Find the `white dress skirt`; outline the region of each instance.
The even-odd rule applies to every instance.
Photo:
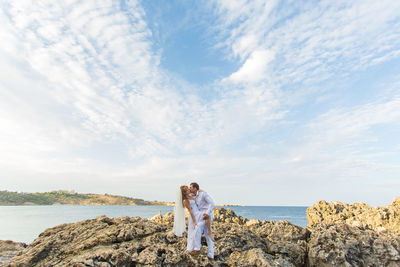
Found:
[[[203,218],[202,219],[202,214],[194,200],[189,200],[190,205],[195,218],[196,218],[197,224],[197,225],[194,229],[193,225],[193,221],[191,216],[189,215],[188,231],[187,240],[187,251],[189,251],[190,252],[194,250],[199,251],[201,247],[201,237],[205,224],[205,222]]]

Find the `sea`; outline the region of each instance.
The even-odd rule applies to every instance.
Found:
[[[173,212],[173,206],[86,206],[64,205],[56,205],[52,206],[0,206],[0,240],[12,240],[16,242],[23,242],[27,244],[31,243],[42,232],[46,229],[60,224],[77,222],[82,220],[91,219],[101,215],[105,215],[114,218],[124,216],[150,218],[160,213],[164,215],[168,212]],[[226,206],[223,208],[230,208],[238,215],[250,219],[255,219],[271,221],[287,220],[296,225],[303,227],[307,227],[306,211],[307,207],[289,206]]]

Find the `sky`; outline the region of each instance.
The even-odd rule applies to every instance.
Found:
[[[377,207],[390,204],[400,191],[400,0],[318,1],[219,1],[127,1],[4,1],[0,6],[0,190],[24,192],[42,192],[63,189],[84,193],[115,194],[152,200],[173,201],[180,185],[196,181],[219,204],[308,206],[321,200],[351,203],[361,201]]]

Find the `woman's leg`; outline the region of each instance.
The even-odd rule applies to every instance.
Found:
[[[211,221],[209,217],[204,221],[206,222],[206,226],[208,231],[208,235],[211,239],[214,243],[215,242],[213,232],[212,234],[211,225]]]

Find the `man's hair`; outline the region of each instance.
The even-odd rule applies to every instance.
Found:
[[[191,183],[190,185],[198,190],[199,190],[199,185],[195,182]]]

